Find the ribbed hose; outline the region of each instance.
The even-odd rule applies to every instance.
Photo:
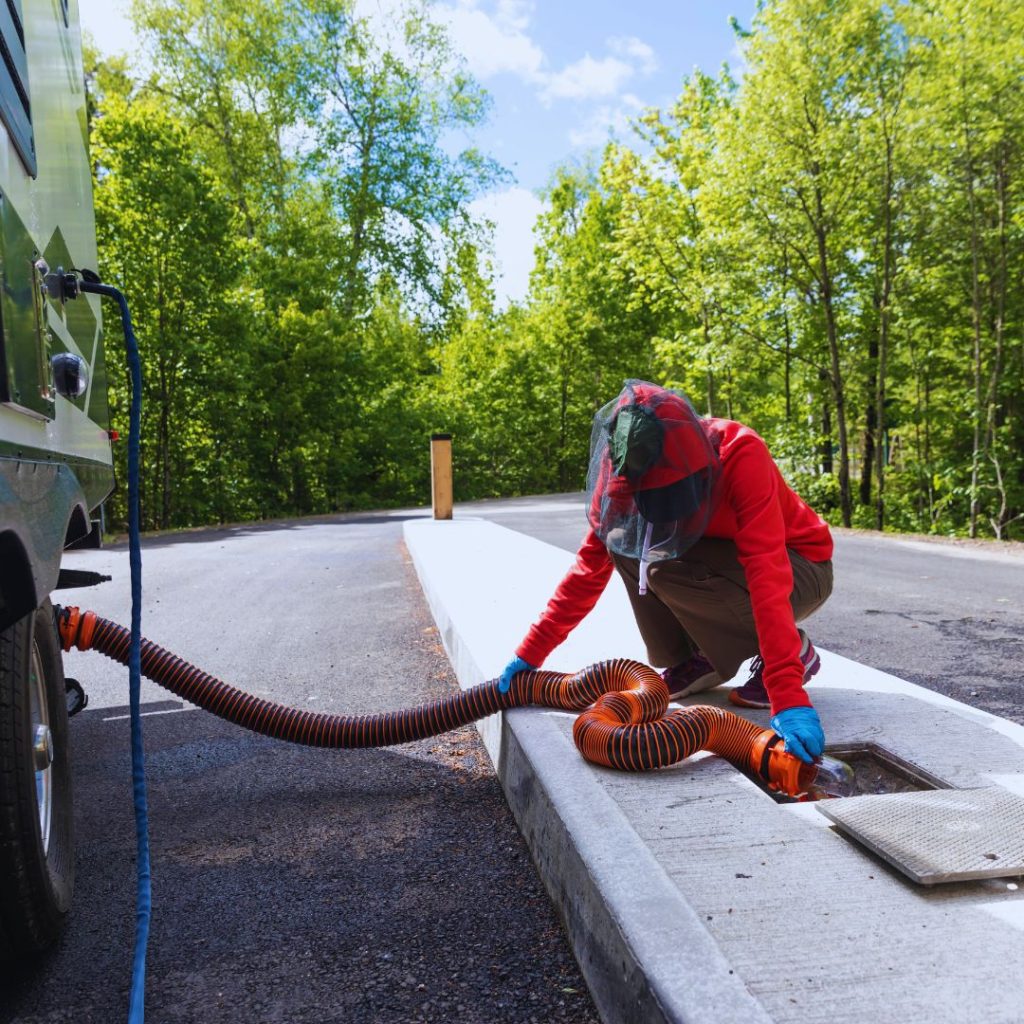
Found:
[[[646,771],[675,764],[701,749],[711,751],[794,796],[807,783],[797,758],[783,752],[775,734],[723,709],[696,705],[667,712],[668,690],[661,676],[652,668],[632,660],[616,659],[595,664],[573,674],[530,670],[516,675],[508,692],[500,693],[496,678],[446,698],[405,710],[367,715],[341,715],[299,710],[248,694],[188,663],[147,639],[142,640],[141,673],[185,700],[235,724],[268,737],[316,747],[359,748],[387,746],[438,735],[501,710],[530,705],[582,712],[574,723],[573,738],[583,756],[592,762],[621,770]],[[127,662],[131,634],[125,627],[91,613],[69,607],[56,610],[64,648],[94,649],[123,664]]]

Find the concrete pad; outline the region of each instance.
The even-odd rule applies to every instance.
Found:
[[[549,892],[561,913],[598,1007],[606,1021],[758,1022],[905,1022],[1018,1021],[1024,1018],[1024,893],[1014,881],[990,880],[921,888],[835,830],[813,805],[778,805],[728,763],[707,754],[656,772],[633,775],[589,765],[571,743],[571,714],[523,708],[479,723],[482,734]],[[406,522],[405,538],[462,687],[496,677],[572,562],[572,554],[482,520]],[[957,788],[997,787],[1024,793],[1024,728],[822,650],[822,668],[811,685],[831,745],[875,742]],[[544,667],[568,672],[607,657],[646,657],[621,582],[615,577],[595,610],[550,658]],[[687,702],[726,705],[724,687]],[[749,718],[767,725],[767,712],[750,712]]]

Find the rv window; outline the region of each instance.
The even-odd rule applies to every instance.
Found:
[[[0,0],[0,83],[0,115],[29,174],[36,177],[36,163],[29,94],[24,32],[21,14],[21,0]]]

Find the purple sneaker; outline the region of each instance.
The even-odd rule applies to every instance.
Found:
[[[663,671],[662,676],[668,688],[670,700],[706,690],[721,684],[723,680],[708,660],[701,652],[697,651],[686,661]]]
[[[759,654],[752,660],[750,677],[740,686],[733,688],[729,693],[729,701],[737,706],[751,708],[770,708],[770,702],[763,681],[763,661]],[[799,630],[802,641],[800,659],[804,667],[804,683],[806,684],[812,676],[816,674],[820,667],[820,658],[804,630]]]

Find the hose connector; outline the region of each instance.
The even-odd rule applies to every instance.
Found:
[[[785,751],[783,738],[771,729],[766,729],[757,737],[750,751],[749,769],[766,783],[769,789],[797,799],[806,793],[816,774],[815,766],[804,762],[795,755]]]
[[[57,625],[64,652],[70,651],[76,645],[81,651],[89,650],[92,646],[96,620],[96,614],[91,611],[81,612],[77,606],[59,607],[55,609]]]
[[[751,749],[749,767],[751,771],[765,782],[770,790],[804,802],[852,796],[857,792],[854,773],[849,764],[824,754],[810,764],[785,751],[783,739],[769,728],[757,737]]]

